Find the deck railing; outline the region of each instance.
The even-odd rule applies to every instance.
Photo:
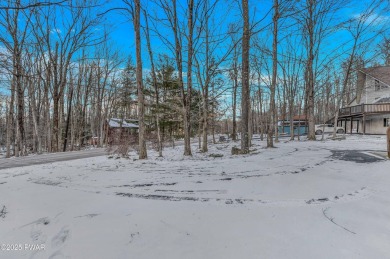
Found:
[[[379,104],[365,104],[354,106],[342,108],[339,111],[339,116],[357,115],[365,113],[384,113],[389,112],[390,114],[390,103],[383,103]]]

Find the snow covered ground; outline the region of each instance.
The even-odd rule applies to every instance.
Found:
[[[164,149],[164,158],[158,158],[155,152],[149,151],[149,159],[145,161],[137,160],[134,153],[127,159],[114,159],[106,156],[10,169],[0,170],[0,258],[204,258],[390,258],[390,162],[371,155],[375,151],[386,151],[386,138],[378,136],[347,136],[347,140],[337,141],[330,140],[313,142],[281,140],[274,149],[265,149],[266,142],[255,139],[251,155],[239,156],[230,155],[231,147],[240,143],[222,143],[210,146],[208,154],[196,153],[197,144],[193,146],[194,157],[182,157],[182,146]]]

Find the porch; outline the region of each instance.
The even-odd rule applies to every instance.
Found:
[[[383,115],[390,114],[390,103],[381,103],[379,104],[363,104],[339,109],[339,115],[337,125],[341,127],[344,127],[344,131],[351,134],[356,133],[366,134],[367,117],[378,115]],[[349,131],[346,130],[348,125]]]

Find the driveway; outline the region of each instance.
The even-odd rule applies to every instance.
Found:
[[[106,154],[105,148],[97,148],[95,149],[78,151],[64,152],[54,153],[50,153],[39,155],[32,155],[24,157],[16,157],[0,159],[0,170],[10,168],[27,166],[41,164],[56,162],[62,161],[66,161],[78,159],[102,156]]]
[[[373,153],[369,152],[365,152],[360,150],[331,150],[332,154],[332,158],[345,161],[350,161],[358,163],[373,163],[383,161],[385,160],[385,158],[381,158]]]

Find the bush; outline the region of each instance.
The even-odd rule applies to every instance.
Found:
[[[130,136],[123,137],[115,144],[117,145],[110,145],[107,149],[108,153],[111,155],[118,155],[122,157],[128,157],[128,153],[129,153],[131,149],[136,150],[138,150],[138,135],[128,135]]]
[[[233,155],[237,155],[242,154],[241,149],[240,149],[236,147],[232,147],[231,154]]]

